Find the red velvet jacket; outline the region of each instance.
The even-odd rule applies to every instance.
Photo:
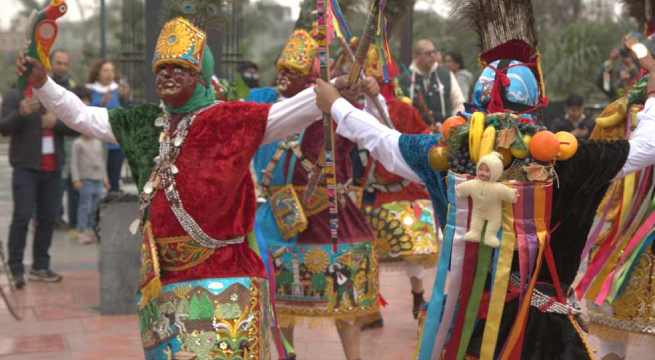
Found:
[[[249,169],[251,159],[264,137],[270,105],[263,105],[239,102],[218,104],[197,115],[176,162],[179,172],[176,178],[178,191],[186,210],[207,234],[217,239],[226,239],[248,234],[253,229],[256,207],[254,186]],[[162,273],[163,283],[212,277],[264,276],[264,267],[258,255],[245,243],[217,249],[211,257],[202,263],[188,270]],[[185,232],[172,212],[164,193],[160,190],[155,194],[149,211],[153,234],[157,238],[184,236]]]

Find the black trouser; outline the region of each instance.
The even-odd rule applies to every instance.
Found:
[[[14,168],[12,178],[12,188],[14,207],[9,233],[9,265],[13,274],[24,274],[23,259],[29,222],[36,213],[36,223],[33,247],[33,269],[40,270],[49,269],[50,263],[49,249],[52,241],[54,226],[61,204],[61,176],[59,171],[51,172],[46,172],[22,168]]]
[[[109,191],[113,192],[120,190],[120,182],[122,166],[124,161],[125,157],[121,149],[109,149],[107,156],[107,175],[109,179],[110,187]]]
[[[67,204],[68,221],[71,229],[75,229],[77,225],[77,212],[79,200],[79,192],[73,187],[72,177],[70,173],[66,180]]]

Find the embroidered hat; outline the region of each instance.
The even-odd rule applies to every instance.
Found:
[[[197,72],[201,72],[202,68],[202,63],[206,40],[206,36],[205,32],[195,26],[185,18],[178,17],[169,21],[163,26],[156,44],[153,61],[153,71],[163,64],[173,64],[185,67]]]
[[[278,60],[277,65],[278,71],[285,68],[292,71],[297,72],[303,75],[309,75],[311,72],[315,62],[316,55],[318,51],[318,44],[314,38],[305,30],[296,30],[292,34],[284,48]]]

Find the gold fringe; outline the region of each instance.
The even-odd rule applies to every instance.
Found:
[[[161,279],[158,277],[151,279],[147,284],[140,289],[141,297],[140,301],[138,305],[139,309],[142,309],[149,303],[160,295],[162,287]]]
[[[580,326],[576,319],[574,318],[572,314],[568,314],[568,318],[570,322],[573,326],[581,340],[590,359],[593,360],[597,360],[596,353],[590,344],[588,340],[588,333],[583,330]]]

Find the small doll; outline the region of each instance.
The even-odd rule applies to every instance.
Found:
[[[502,222],[503,202],[516,202],[518,191],[497,181],[503,173],[503,164],[500,153],[494,152],[482,157],[477,164],[477,174],[475,179],[466,181],[456,186],[456,194],[458,198],[472,197],[472,212],[470,229],[464,236],[464,240],[478,242],[482,241],[488,246],[497,248],[500,244],[497,234]]]

